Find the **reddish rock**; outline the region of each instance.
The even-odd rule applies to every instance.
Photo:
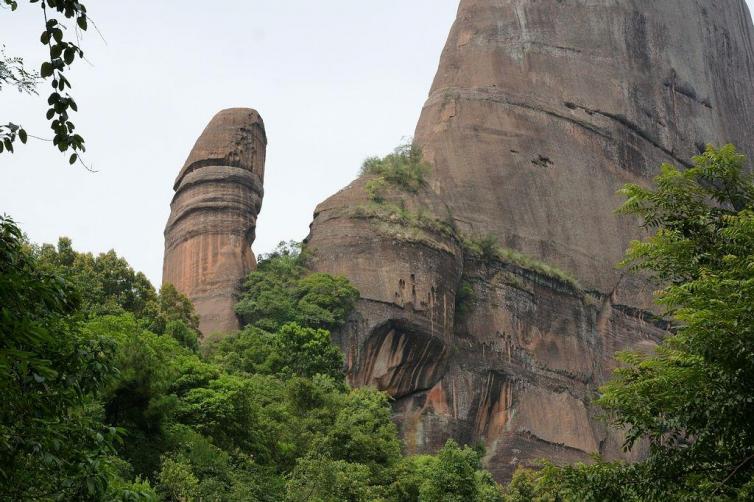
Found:
[[[706,144],[731,142],[747,153],[754,153],[754,33],[745,0],[619,0],[610,2],[535,0],[462,0],[414,138],[433,167],[432,185],[465,233],[496,235],[503,246],[518,250],[572,273],[586,286],[606,293],[616,290],[626,303],[648,305],[652,294],[639,283],[620,284],[623,272],[615,269],[631,239],[638,237],[635,222],[612,214],[622,201],[616,192],[624,183],[648,183],[664,161],[684,165]]]
[[[172,283],[192,300],[200,317],[200,330],[205,336],[237,330],[239,326],[234,310],[242,280],[255,266],[255,259],[251,247],[255,237],[256,220],[262,204],[266,143],[264,124],[256,110],[237,108],[222,111],[214,117],[197,141],[175,182],[175,195],[171,204],[171,214],[165,230],[165,253],[163,271],[163,283]]]
[[[436,451],[449,438],[468,443],[482,441],[487,447],[486,464],[500,480],[508,479],[514,468],[546,457],[558,462],[588,461],[594,452],[610,459],[639,457],[642,449],[623,455],[621,434],[606,427],[592,403],[596,387],[608,377],[615,364],[612,354],[621,349],[651,350],[665,332],[666,324],[651,313],[651,284],[615,269],[631,239],[640,236],[635,222],[613,214],[622,201],[616,192],[626,182],[649,184],[663,161],[683,165],[706,143],[734,142],[743,152],[754,156],[754,30],[744,0],[616,0],[609,2],[578,0],[463,0],[414,138],[433,167],[427,188],[416,194],[393,192],[386,202],[422,219],[402,219],[370,207],[363,178],[318,206],[307,242],[314,270],[347,276],[363,294],[350,323],[335,337],[346,353],[351,384],[380,387],[394,396],[396,419],[410,452]],[[529,260],[483,260],[463,248],[463,237],[490,235],[502,246],[525,254]],[[560,269],[578,282],[563,279],[540,263]]]

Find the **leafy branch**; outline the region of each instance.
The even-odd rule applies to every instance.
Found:
[[[53,90],[47,100],[49,107],[46,113],[46,117],[54,134],[52,142],[61,152],[72,152],[68,159],[70,164],[81,161],[80,156],[86,150],[84,138],[75,131],[75,125],[71,120],[70,114],[78,111],[77,103],[67,90],[72,86],[65,73],[77,59],[83,59],[84,53],[79,45],[65,39],[64,34],[68,27],[56,18],[56,14],[75,21],[74,30],[86,31],[88,27],[88,19],[86,7],[76,0],[28,0],[32,4],[39,3],[42,9],[45,26],[39,41],[48,48],[50,58],[41,64],[39,75],[40,79],[49,79]],[[0,84],[4,81],[9,82],[25,92],[36,94],[36,75],[28,72],[23,68],[23,61],[18,58],[4,60],[4,66],[9,73],[3,73],[0,68]],[[29,136],[21,126],[10,123],[0,126],[0,152],[6,150],[13,153],[13,143],[18,139],[24,144]],[[0,0],[13,11],[18,7],[18,0]],[[20,85],[17,76],[25,83]]]

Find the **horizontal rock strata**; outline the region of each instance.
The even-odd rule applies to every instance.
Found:
[[[652,284],[615,268],[630,240],[641,236],[636,222],[614,215],[622,200],[615,192],[626,183],[649,184],[663,161],[683,165],[707,143],[733,142],[746,154],[754,155],[754,30],[744,1],[686,0],[462,0],[414,139],[432,166],[427,186],[418,194],[392,192],[381,205],[370,199],[364,177],[318,206],[307,242],[313,270],[347,276],[363,294],[354,316],[336,338],[347,355],[350,382],[384,389],[393,396],[397,422],[410,452],[436,451],[448,438],[487,445],[486,463],[500,481],[509,478],[514,468],[546,457],[558,462],[588,461],[594,452],[610,459],[639,457],[643,449],[624,455],[621,436],[598,419],[593,400],[596,387],[608,377],[615,364],[612,354],[621,349],[651,350],[665,332],[666,324],[652,313]],[[484,257],[468,243],[477,239],[493,240],[503,252]]]
[[[172,284],[192,301],[200,318],[200,330],[205,335],[231,332],[239,328],[234,308],[242,281],[255,265],[255,258],[251,248],[255,235],[256,220],[262,204],[266,141],[264,124],[257,111],[239,108],[221,111],[212,120],[197,141],[175,182],[175,195],[171,204],[171,212],[165,231],[165,253],[163,271],[163,282]]]

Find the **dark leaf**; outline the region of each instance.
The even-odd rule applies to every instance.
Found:
[[[51,63],[49,62],[44,62],[41,66],[40,74],[42,78],[46,78],[52,76],[53,72],[53,67]]]

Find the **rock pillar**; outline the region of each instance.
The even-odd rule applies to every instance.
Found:
[[[256,110],[242,108],[222,110],[211,121],[197,141],[174,183],[175,195],[171,203],[171,212],[165,231],[165,250],[163,270],[163,283],[170,283],[191,299],[200,317],[200,330],[206,336],[231,332],[240,328],[234,307],[243,279],[257,265],[251,247],[255,237],[256,220],[262,204],[265,159],[267,142],[263,120]]]

